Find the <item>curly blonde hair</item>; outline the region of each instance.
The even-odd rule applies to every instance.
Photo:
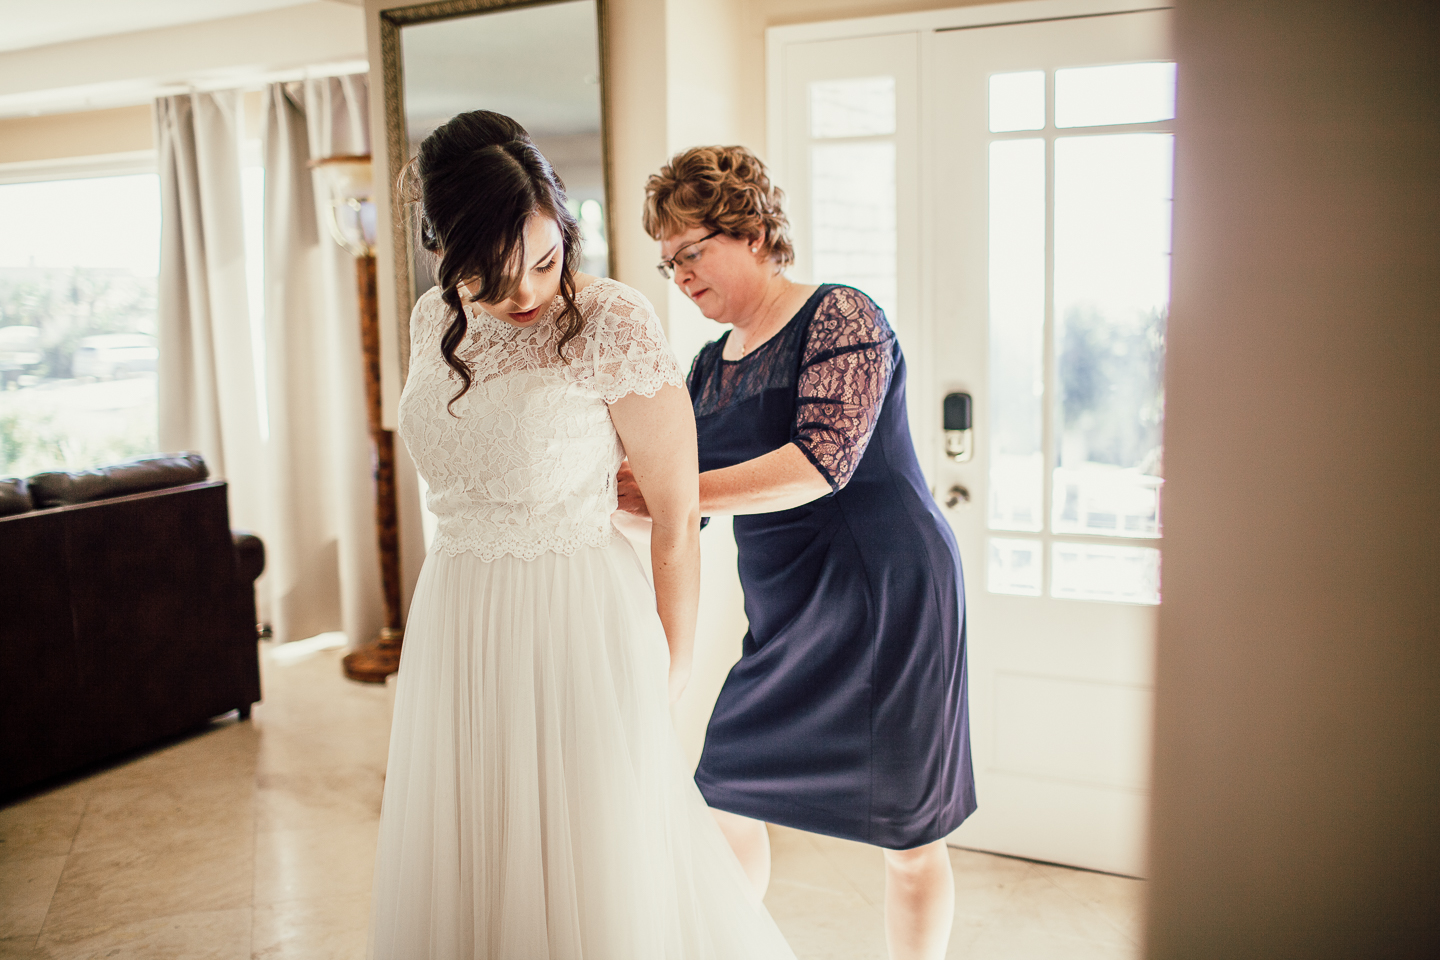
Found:
[[[794,250],[789,234],[789,223],[783,209],[784,192],[771,184],[765,164],[750,151],[741,146],[708,146],[691,148],[676,155],[658,172],[647,179],[643,224],[647,233],[657,241],[697,226],[720,230],[730,237],[747,240],[759,239],[765,254],[781,268],[794,263]]]

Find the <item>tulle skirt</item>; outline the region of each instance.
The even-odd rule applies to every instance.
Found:
[[[794,958],[753,892],[688,773],[668,712],[668,653],[649,584],[631,545],[618,536],[608,547],[583,547],[571,557],[549,552],[531,561],[433,553],[426,560],[412,604],[398,680],[375,875],[369,951],[373,960],[540,960],[657,960]]]

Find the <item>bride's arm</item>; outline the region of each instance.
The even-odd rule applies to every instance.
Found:
[[[658,612],[670,647],[670,695],[672,703],[683,690],[690,674],[698,606],[700,561],[699,540],[698,459],[693,411],[687,392],[678,386],[663,386],[652,399],[632,393],[609,405],[610,413],[653,524],[651,534],[651,557]]]

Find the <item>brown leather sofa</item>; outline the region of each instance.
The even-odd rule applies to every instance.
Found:
[[[142,459],[89,472],[41,474],[27,479],[0,480],[0,660],[7,683],[0,697],[0,797],[11,797],[41,783],[181,734],[234,709],[244,718],[260,696],[254,582],[264,568],[263,544],[252,535],[230,531],[225,482],[208,481],[208,469],[197,454]]]

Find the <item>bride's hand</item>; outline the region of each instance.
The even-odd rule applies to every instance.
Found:
[[[649,520],[650,516],[646,503],[627,460],[622,463],[617,474],[617,509],[633,516]]]

